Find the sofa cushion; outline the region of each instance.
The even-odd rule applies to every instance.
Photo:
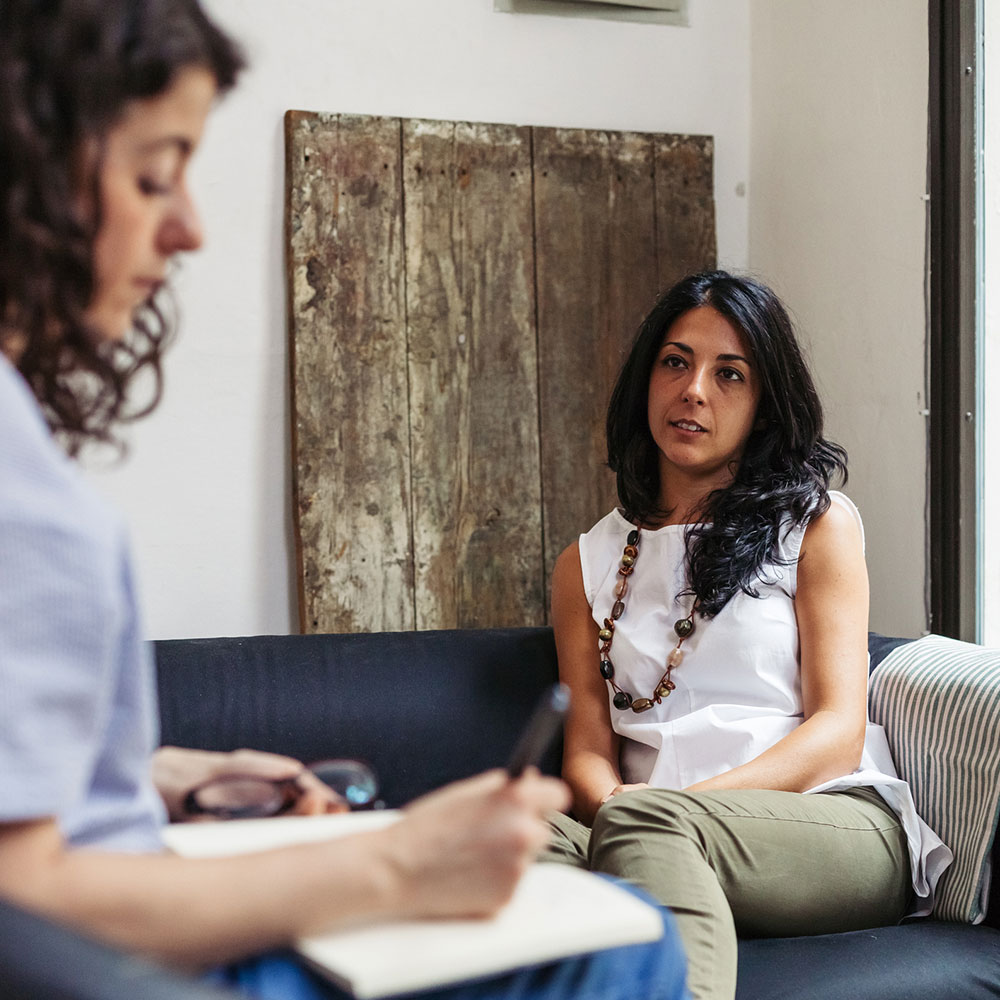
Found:
[[[740,940],[736,1000],[911,1000],[918,997],[939,1000],[996,1000],[1000,995],[1000,930],[923,919],[914,923],[835,934],[787,938]]]
[[[1000,651],[933,635],[891,649],[871,676],[870,718],[884,727],[899,775],[909,783],[919,813],[953,851],[956,859],[939,881],[933,915],[942,919],[978,923],[986,913],[990,884],[990,853],[994,846],[1000,800]]]
[[[155,642],[162,742],[217,751],[247,746],[290,755],[309,763],[325,757],[355,757],[371,763],[380,780],[380,795],[388,806],[397,807],[432,788],[504,763],[540,694],[557,678],[555,648],[551,628],[506,629],[164,640]],[[546,754],[541,768],[548,773],[560,772],[561,741]]]

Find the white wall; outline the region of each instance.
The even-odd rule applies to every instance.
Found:
[[[808,346],[826,407],[828,435],[849,449],[851,474],[848,489],[865,519],[872,595],[871,628],[893,635],[917,635],[926,629],[925,576],[926,433],[924,270],[928,75],[927,6],[921,0],[751,0],[751,101],[750,266],[776,288],[793,310]]]
[[[749,176],[749,0],[693,0],[689,28],[494,13],[489,0],[210,0],[207,7],[246,44],[252,69],[215,115],[193,173],[208,235],[207,248],[182,266],[177,285],[183,316],[181,338],[166,361],[167,394],[159,410],[131,432],[132,454],[118,469],[94,471],[99,486],[124,510],[130,521],[151,637],[278,633],[296,630],[289,469],[286,334],[283,250],[283,112],[289,108],[403,116],[617,129],[708,133],[715,136],[719,257],[726,266],[745,267],[748,259],[747,201],[736,192]]]

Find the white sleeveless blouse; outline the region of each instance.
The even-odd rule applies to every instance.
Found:
[[[695,631],[683,642],[684,659],[670,674],[677,688],[658,705],[643,713],[616,710],[611,702],[614,691],[607,684],[613,729],[622,737],[621,770],[624,782],[645,782],[656,787],[680,789],[749,762],[790,733],[803,721],[795,599],[798,561],[805,525],[784,532],[779,543],[780,561],[765,565],[755,599],[739,590],[714,620],[695,619]],[[684,525],[642,531],[637,559],[625,599],[625,611],[616,624],[611,654],[617,684],[635,698],[649,697],[665,669],[667,655],[676,643],[673,622],[690,614],[692,597],[677,598],[686,588]],[[814,792],[873,786],[898,815],[908,838],[917,914],[929,913],[937,880],[952,859],[952,853],[917,815],[908,786],[896,776],[883,728],[869,723],[861,765],[856,771],[808,790]],[[634,527],[616,508],[579,539],[584,590],[597,624],[602,625],[616,599],[613,593],[626,536]],[[860,515],[847,496],[831,490],[830,499],[851,512],[863,532]]]

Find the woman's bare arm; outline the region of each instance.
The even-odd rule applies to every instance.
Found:
[[[619,738],[611,726],[606,685],[598,670],[598,648],[597,627],[585,596],[578,542],[574,542],[557,558],[552,577],[552,618],[557,648],[560,679],[571,689],[571,706],[566,726],[562,774],[572,790],[574,814],[582,821],[589,824],[603,801],[622,786],[619,768]]]

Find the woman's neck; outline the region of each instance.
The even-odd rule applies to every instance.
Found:
[[[668,513],[656,527],[675,524],[687,524],[700,522],[704,517],[707,500],[711,493],[732,483],[733,476],[729,475],[724,480],[714,477],[711,482],[701,479],[672,477],[661,481],[659,500],[661,510]]]

